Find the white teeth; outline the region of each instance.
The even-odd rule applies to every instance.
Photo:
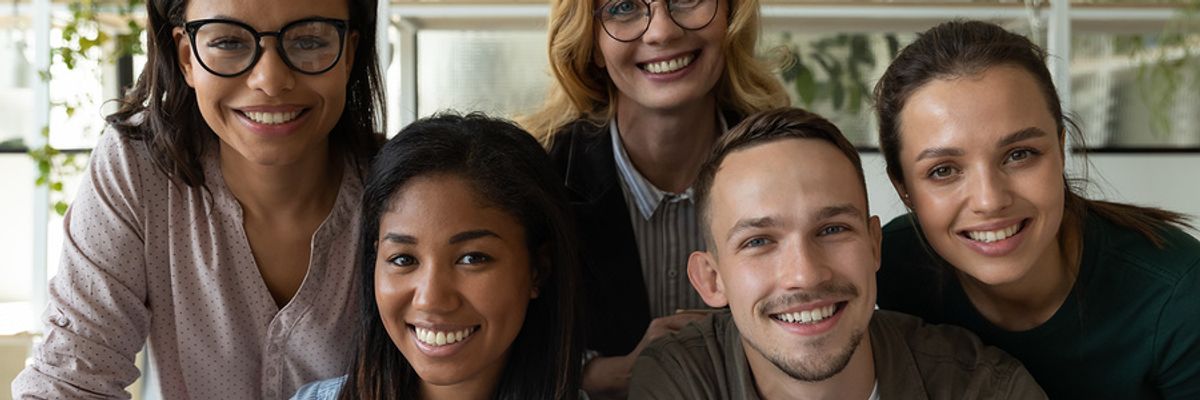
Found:
[[[783,321],[791,323],[817,323],[833,315],[836,310],[836,304],[827,306],[811,310],[789,313],[775,315],[774,318]]]
[[[242,111],[246,116],[257,123],[271,125],[279,124],[289,122],[295,119],[302,111],[282,112],[262,112]]]
[[[694,60],[694,55],[688,54],[678,58],[670,60],[651,63],[647,63],[644,68],[646,70],[652,73],[659,74],[673,72],[689,65]]]
[[[1017,224],[1004,229],[993,231],[969,231],[965,233],[973,240],[986,243],[996,242],[997,241],[1006,239],[1014,235],[1020,230],[1021,224]]]
[[[462,341],[471,335],[475,330],[475,328],[469,328],[457,331],[434,331],[418,327],[414,327],[416,338],[423,343],[433,346],[444,346]]]

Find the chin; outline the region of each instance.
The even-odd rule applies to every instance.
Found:
[[[437,371],[436,373],[432,371],[423,371],[426,373],[422,373],[422,369],[414,368],[421,379],[421,381],[427,384],[435,386],[450,386],[462,383],[465,379],[465,374],[459,373],[456,371]]]
[[[1017,260],[979,260],[965,265],[971,265],[971,267],[960,267],[956,264],[956,268],[980,283],[987,286],[1003,286],[1017,282],[1029,274],[1031,263]]]

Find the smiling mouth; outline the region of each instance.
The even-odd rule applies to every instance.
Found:
[[[418,327],[409,324],[410,331],[418,341],[429,346],[436,347],[451,345],[468,339],[472,335],[479,330],[479,325],[474,326],[464,329],[453,331],[440,331]]]
[[[844,309],[848,302],[844,301],[813,309],[787,313],[771,314],[770,318],[786,323],[803,324],[817,324],[839,313]]]
[[[959,235],[973,241],[985,243],[991,243],[1007,239],[1021,232],[1027,225],[1029,220],[1025,219],[1013,225],[1002,229],[987,231],[961,231]]]
[[[266,125],[277,125],[287,123],[295,120],[308,111],[308,109],[301,109],[301,110],[286,112],[263,112],[234,110],[255,123]]]
[[[666,74],[680,70],[690,65],[699,55],[699,50],[668,60],[637,64],[638,68],[653,74]]]

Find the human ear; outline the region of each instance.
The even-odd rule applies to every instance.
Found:
[[[350,31],[347,40],[346,47],[343,56],[345,59],[347,67],[347,74],[353,69],[359,37],[359,33],[356,31]],[[386,55],[380,54],[379,57],[383,57]]]
[[[691,253],[688,260],[688,276],[691,283],[706,304],[715,308],[720,308],[728,305],[728,300],[724,292],[724,286],[719,273],[715,257],[709,252],[696,251]]]
[[[868,221],[868,229],[872,247],[873,256],[875,263],[875,269],[877,273],[881,264],[881,246],[882,236],[881,223],[878,216],[871,216]]]
[[[192,50],[190,41],[188,40],[188,36],[184,31],[182,27],[175,27],[172,34],[176,45],[176,53],[179,67],[184,79],[188,86],[194,88],[194,84],[193,73],[194,69],[191,61],[192,57]]]
[[[540,295],[539,288],[543,284],[546,277],[540,271],[548,271],[553,267],[551,253],[552,248],[551,243],[545,243],[537,250],[536,259],[539,265],[531,266],[531,274],[530,299],[536,299]]]
[[[913,210],[913,207],[910,195],[904,183],[894,178],[890,179],[893,186],[904,205],[911,211]]]

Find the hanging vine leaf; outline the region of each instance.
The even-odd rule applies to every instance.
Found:
[[[883,35],[888,48],[889,55],[889,59],[894,59],[898,54],[900,46],[898,38],[893,34],[889,34]]]
[[[817,95],[817,84],[813,72],[806,66],[799,64],[798,66],[794,84],[798,95],[802,101],[806,106],[810,106],[816,101]]]
[[[127,55],[142,54],[141,37],[143,29],[134,18],[128,18],[144,4],[143,0],[123,0],[124,4],[117,8],[118,16],[126,19],[126,31],[111,33],[103,29],[97,21],[99,8],[95,0],[73,0],[67,6],[72,16],[61,29],[61,44],[51,50],[52,57],[51,62],[70,70],[77,70],[83,61],[107,63]],[[53,209],[60,215],[66,214],[67,206],[63,189],[63,179],[65,175],[83,170],[74,154],[64,154],[50,144],[50,126],[44,126],[40,132],[45,144],[36,148],[29,148],[28,153],[38,167],[38,175],[35,180],[35,185],[48,187],[53,197]],[[51,108],[62,108],[68,118],[75,117],[77,109],[84,103],[81,99],[69,99],[51,104]],[[49,70],[37,71],[39,78],[44,82],[50,82],[53,77]]]

